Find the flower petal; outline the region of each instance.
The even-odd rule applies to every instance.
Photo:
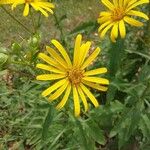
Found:
[[[108,90],[108,87],[107,87],[97,84],[90,82],[86,81],[82,81],[84,84],[92,88],[96,89],[100,91],[104,91],[104,92]]]
[[[55,80],[63,78],[67,75],[64,74],[41,74],[43,75],[39,75],[35,78],[38,80]]]
[[[85,96],[81,88],[79,86],[78,88],[78,92],[81,99],[83,103],[85,110],[86,113],[88,109],[88,104]]]
[[[129,15],[138,16],[143,18],[147,20],[149,20],[148,16],[145,14],[139,11],[131,10],[127,13]]]
[[[86,81],[94,82],[97,83],[107,85],[109,84],[109,80],[105,79],[106,78],[94,77],[83,77],[82,79]]]
[[[122,19],[119,23],[119,29],[121,38],[125,38],[126,32],[126,30],[125,25],[123,20]]]
[[[107,72],[107,68],[97,68],[99,69],[95,69],[88,71],[87,71],[82,75],[86,76],[95,75],[105,73]]]
[[[139,5],[146,3],[149,3],[149,0],[140,0],[136,2],[129,6],[126,10],[126,12],[127,12],[132,9],[138,6]]]
[[[49,98],[49,100],[50,102],[58,98],[66,89],[69,83],[68,80],[66,83],[62,85],[59,89],[57,89],[55,93],[52,94]]]
[[[66,80],[67,79],[63,79],[55,83],[51,86],[42,92],[42,96],[46,97],[47,96],[57,89],[64,84],[65,84]]]
[[[61,74],[65,74],[66,73],[62,71],[50,66],[43,64],[37,64],[36,67],[41,69],[46,70],[52,72]]]
[[[69,84],[67,88],[64,96],[60,103],[56,106],[57,107],[55,108],[60,110],[62,108],[63,108],[67,101],[71,91],[71,85]]]
[[[35,2],[32,2],[30,3],[31,5],[36,11],[40,11],[45,17],[48,17],[48,13],[44,10],[41,8],[39,7],[41,6],[37,6],[39,5]]]
[[[51,41],[54,45],[59,51],[60,52],[67,63],[70,68],[72,65],[71,61],[66,51],[62,45],[56,40],[53,40]]]
[[[65,68],[67,68],[67,64],[64,60],[64,58],[63,60],[57,52],[55,52],[55,50],[48,46],[46,46],[46,49],[51,56],[60,64]]]
[[[83,43],[80,49],[81,53],[79,58],[78,59],[80,67],[83,63],[87,55],[91,45],[91,42],[87,41],[89,42],[86,42],[84,45]]]
[[[101,32],[102,28],[103,29],[110,24],[111,24],[111,21],[110,20],[106,22],[99,26],[101,27],[98,28],[98,32]]]
[[[81,68],[82,70],[86,68],[98,55],[100,52],[100,48],[98,46],[91,55],[86,59]]]
[[[75,86],[73,86],[73,95],[74,105],[74,109],[75,115],[77,118],[80,114],[80,107],[79,96],[77,90]]]
[[[78,34],[75,41],[74,51],[73,62],[74,67],[77,63],[78,57],[81,57],[79,56],[81,43],[82,37],[82,35],[80,34]]]
[[[116,22],[112,28],[111,33],[111,40],[114,42],[116,42],[116,38],[118,37],[118,21],[117,24]]]
[[[29,4],[27,3],[26,2],[25,7],[23,12],[23,16],[27,16],[29,13]]]
[[[101,1],[105,6],[111,10],[112,10],[116,7],[108,0],[101,0]]]
[[[125,18],[124,16],[124,21],[131,25],[139,27],[137,26],[143,26],[143,23],[132,18],[126,16]]]
[[[104,37],[107,32],[115,23],[116,22],[113,22],[111,23],[104,28],[103,30],[100,34],[100,38],[104,38]]]
[[[64,70],[64,68],[53,59],[43,53],[39,53],[38,55],[38,59],[39,58],[48,63],[48,64],[53,66],[59,69],[60,70]]]
[[[82,84],[80,86],[83,91],[89,98],[95,107],[98,107],[99,105],[98,101],[97,100],[91,92]]]

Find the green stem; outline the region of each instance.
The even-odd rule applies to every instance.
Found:
[[[41,13],[39,13],[39,15],[37,23],[37,28],[39,29],[41,25]]]
[[[115,42],[117,43],[112,43],[109,54],[110,54],[110,58],[109,69],[111,77],[111,78],[116,76],[116,74],[120,66],[121,60],[123,55],[124,49],[124,41],[123,39],[119,39]]]
[[[29,34],[33,34],[28,28],[17,19],[8,11],[6,11],[8,10],[4,8],[6,7],[1,6],[2,9],[14,20],[26,30]]]
[[[123,58],[124,48],[124,41],[123,39],[119,39],[115,42],[117,43],[112,43],[111,46],[109,53],[110,55],[109,70],[110,74],[108,75],[110,75],[109,80],[110,78],[111,82],[115,82],[116,78],[116,75],[120,67],[122,56]],[[118,88],[114,87],[114,85],[110,84],[109,89],[107,93],[107,104],[111,103],[109,102],[113,100],[116,94],[117,89]]]

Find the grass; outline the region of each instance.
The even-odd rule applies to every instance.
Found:
[[[64,35],[65,34],[66,34],[73,30],[73,29],[79,25],[84,22],[87,22],[91,20],[96,20],[98,16],[100,10],[100,6],[99,1],[95,0],[67,0],[63,0],[61,1],[57,1],[55,12],[58,17],[58,19],[65,15],[66,17],[62,22],[61,26],[63,26]],[[0,41],[2,45],[7,47],[14,41],[23,41],[24,38],[28,38],[30,35],[18,24],[1,8],[0,9],[0,20],[1,18],[0,25],[0,33],[1,33],[0,37]],[[48,19],[42,16],[41,23],[42,21],[42,25],[40,30],[44,41],[49,41],[50,38],[59,38],[59,31],[57,30],[56,29],[54,21],[54,16],[50,15]],[[6,9],[28,28],[32,31],[34,30],[33,27],[33,21],[34,19],[34,24],[36,24],[38,19],[39,14],[38,14],[34,11],[32,11],[32,16],[30,15],[27,17],[22,17],[23,6],[19,6],[13,11],[11,11],[11,7],[9,6],[5,6]]]

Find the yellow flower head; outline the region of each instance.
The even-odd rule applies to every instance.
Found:
[[[0,4],[12,4],[12,11],[17,5],[24,4],[25,4],[25,7],[23,12],[23,16],[27,16],[29,13],[29,6],[32,6],[36,11],[40,11],[44,16],[48,17],[48,13],[46,12],[51,12],[49,13],[53,14],[52,8],[54,8],[54,4],[51,3],[43,0],[0,0]]]
[[[65,105],[72,90],[73,96],[75,115],[75,116],[79,116],[80,114],[80,98],[82,101],[86,112],[88,109],[87,96],[96,108],[99,106],[98,102],[94,96],[86,86],[102,91],[107,91],[107,87],[103,86],[109,84],[109,82],[106,78],[98,77],[99,74],[106,73],[108,69],[104,68],[100,68],[88,71],[86,69],[95,59],[98,55],[101,49],[97,47],[90,56],[86,57],[89,51],[91,44],[89,41],[85,43],[81,44],[82,36],[79,34],[76,39],[75,43],[74,52],[73,62],[71,62],[71,60],[68,55],[66,51],[63,47],[58,41],[54,40],[51,41],[53,45],[57,48],[57,52],[52,48],[48,46],[46,48],[47,51],[50,56],[47,56],[47,55],[43,53],[39,53],[38,57],[47,63],[47,65],[45,64],[37,64],[37,66],[36,67],[50,72],[49,74],[45,74],[39,75],[35,78],[38,80],[51,80],[56,81],[51,86],[44,91],[43,91],[42,95],[45,97],[49,95],[50,95],[48,99],[49,99],[50,102],[55,100],[59,97],[64,93],[62,99],[56,107],[57,109],[61,109]]]
[[[108,30],[111,28],[111,31],[110,36],[112,41],[115,42],[117,37],[118,37],[119,31],[120,33],[121,38],[124,38],[126,34],[125,22],[133,26],[141,26],[144,24],[130,17],[132,16],[136,16],[141,17],[147,20],[149,19],[147,15],[139,11],[135,10],[134,9],[138,6],[145,3],[149,3],[149,0],[114,0],[111,2],[108,0],[101,0],[104,5],[109,9],[108,11],[104,11],[100,12],[100,15],[98,19],[98,23],[102,24],[101,25],[98,30],[99,34],[100,32],[100,37],[103,38]]]

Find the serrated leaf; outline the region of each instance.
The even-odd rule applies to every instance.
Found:
[[[91,136],[94,140],[95,141],[102,145],[105,145],[106,143],[106,141],[103,130],[101,130],[98,125],[99,124],[97,124],[92,120],[91,119],[87,121],[89,122],[86,123],[86,129],[89,134],[89,136]]]
[[[54,116],[54,111],[52,106],[50,105],[48,112],[43,125],[42,136],[42,140],[45,141],[47,137],[49,127],[51,124],[53,120]]]

